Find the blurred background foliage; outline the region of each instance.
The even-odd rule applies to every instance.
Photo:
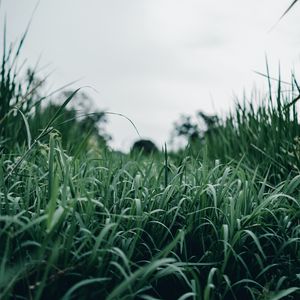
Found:
[[[71,95],[74,91],[70,90],[58,90],[49,96],[45,96],[45,85],[48,77],[41,79],[36,75],[36,69],[27,69],[24,73],[24,61],[19,67],[20,53],[26,34],[25,33],[15,52],[10,44],[8,48],[4,42],[1,67],[0,86],[0,150],[6,152],[13,148],[16,143],[22,145],[38,136],[39,132],[44,128],[52,117],[60,108],[63,101]],[[63,147],[72,153],[80,143],[84,149],[89,145],[93,145],[99,147],[105,147],[110,137],[106,132],[103,127],[106,122],[105,112],[93,110],[92,100],[86,93],[79,91],[74,96],[72,100],[72,104],[60,110],[60,114],[52,126],[61,136]]]

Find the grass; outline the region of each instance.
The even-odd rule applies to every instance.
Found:
[[[51,133],[48,144],[40,144],[30,156],[24,160],[19,170],[5,182],[3,173],[0,179],[1,185],[1,263],[0,274],[1,298],[8,299],[15,295],[25,299],[82,298],[132,299],[136,297],[142,299],[239,299],[269,299],[270,295],[292,292],[299,295],[299,221],[299,193],[300,175],[273,187],[252,177],[240,167],[235,168],[217,163],[204,162],[187,156],[180,166],[169,162],[166,184],[163,172],[165,166],[163,157],[150,159],[141,157],[134,160],[110,152],[92,151],[74,160],[64,152],[58,135]],[[14,156],[6,155],[1,159],[1,169],[9,169],[13,164]]]
[[[279,183],[289,177],[293,177],[299,174],[300,150],[299,138],[300,134],[300,129],[297,105],[299,98],[300,88],[294,77],[293,82],[289,87],[291,92],[285,93],[282,88],[282,83],[279,76],[275,97],[272,92],[271,83],[269,78],[270,92],[265,98],[260,98],[260,103],[256,105],[252,99],[248,100],[244,99],[243,103],[237,103],[236,109],[228,116],[224,120],[220,120],[218,125],[213,128],[213,132],[206,135],[206,142],[210,159],[222,159],[222,161],[229,161],[233,159],[240,162],[253,173],[258,172],[262,178],[268,175],[268,180],[273,183]]]
[[[42,97],[33,97],[37,87],[32,79],[27,88],[16,70],[19,49],[15,56],[4,50],[0,83],[0,270],[0,299],[7,299],[181,299],[299,299],[300,293],[300,220],[299,129],[297,107],[299,90],[297,82],[293,80],[293,93],[282,96],[281,83],[277,86],[277,96],[273,99],[269,96],[256,109],[252,102],[237,106],[236,111],[220,122],[206,137],[205,141],[196,148],[191,145],[183,151],[169,154],[166,146],[162,153],[145,156],[138,154],[127,155],[115,152],[106,147],[89,143],[89,135],[79,145],[75,135],[61,133],[61,120],[68,104],[77,93],[70,94],[62,104],[50,113],[39,108]],[[78,145],[69,149],[67,145]]]

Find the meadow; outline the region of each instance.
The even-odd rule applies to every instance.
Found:
[[[280,78],[275,82],[266,74],[268,93],[255,104],[252,100],[239,102],[233,112],[219,121],[212,131],[205,135],[201,143],[191,144],[181,151],[171,152],[165,147],[161,152],[146,156],[142,153],[124,154],[112,150],[102,141],[95,142],[95,129],[86,130],[73,114],[64,120],[67,107],[80,91],[76,90],[67,96],[61,104],[48,110],[40,106],[47,98],[36,92],[43,81],[35,81],[33,73],[29,73],[26,82],[19,69],[18,60],[26,34],[15,49],[4,46],[1,68],[0,89],[0,299],[143,299],[147,300],[160,299],[300,299],[300,126],[297,111],[300,89],[296,79],[292,78],[288,93],[283,89]],[[272,87],[276,83],[276,94]]]

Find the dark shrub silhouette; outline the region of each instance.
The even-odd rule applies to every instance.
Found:
[[[149,154],[158,152],[158,150],[156,146],[152,141],[144,139],[142,139],[137,141],[133,144],[133,145],[131,149],[131,153],[136,152],[142,152],[142,153],[147,155]]]

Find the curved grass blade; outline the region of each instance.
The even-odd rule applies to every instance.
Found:
[[[94,278],[92,279],[86,279],[81,281],[70,288],[62,298],[62,300],[67,300],[71,299],[72,294],[78,289],[84,286],[91,285],[89,284],[101,283],[105,281],[109,280],[109,278]]]

